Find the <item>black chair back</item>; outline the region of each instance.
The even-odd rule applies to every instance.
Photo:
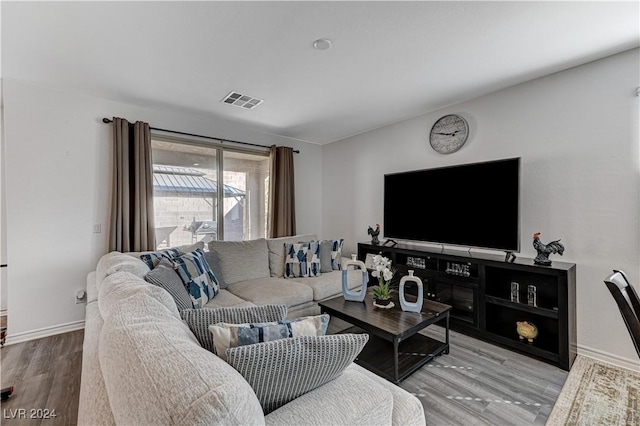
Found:
[[[612,274],[607,277],[604,282],[608,288],[617,304],[637,352],[640,357],[640,300],[635,290],[631,285],[627,275],[621,270],[614,270]]]

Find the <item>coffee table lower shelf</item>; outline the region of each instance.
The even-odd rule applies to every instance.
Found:
[[[368,342],[354,362],[359,365],[394,383],[399,383],[418,369],[436,357],[449,351],[449,344],[417,333],[405,340],[399,343],[398,358],[398,374],[395,378],[394,351],[393,343],[372,334],[368,333],[370,337]],[[353,326],[340,332],[343,333],[367,333],[366,330]]]

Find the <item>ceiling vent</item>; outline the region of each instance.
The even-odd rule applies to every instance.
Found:
[[[246,95],[233,91],[232,90],[221,102],[239,107],[245,109],[252,109],[261,104],[263,100]]]

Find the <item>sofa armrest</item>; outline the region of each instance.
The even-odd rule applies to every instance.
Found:
[[[82,365],[77,423],[81,425],[102,426],[115,425],[115,420],[112,413],[99,360],[99,340],[104,321],[101,316],[98,305],[95,301],[87,304],[82,355]],[[95,273],[93,283],[95,287]]]
[[[388,425],[392,423],[393,400],[391,392],[384,386],[376,383],[356,370],[346,369],[342,375],[328,383],[303,395],[265,416],[266,425]]]
[[[86,292],[86,304],[97,301],[98,297],[98,290],[96,278],[96,272],[92,271],[87,275]]]

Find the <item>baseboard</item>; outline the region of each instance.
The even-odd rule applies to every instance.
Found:
[[[84,329],[85,321],[82,320],[69,323],[25,332],[13,334],[7,333],[6,345],[9,345],[23,342],[42,338],[65,333],[82,329]]]
[[[580,355],[598,360],[624,368],[636,371],[640,371],[640,360],[635,360],[623,357],[596,349],[579,345],[578,346],[578,354]]]

